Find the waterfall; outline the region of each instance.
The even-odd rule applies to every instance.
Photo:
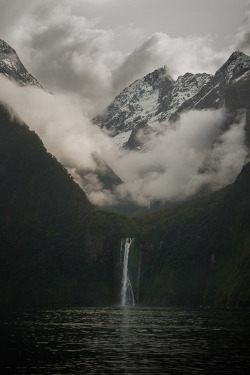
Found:
[[[134,240],[130,238],[126,238],[126,240],[122,240],[121,247],[120,258],[120,262],[122,259],[121,257],[123,249],[124,246],[123,265],[123,275],[122,279],[121,298],[121,304],[122,306],[126,306],[130,305],[134,306],[134,295],[132,285],[129,276],[129,266],[128,268],[129,262],[129,253],[131,245],[133,241]]]
[[[136,297],[136,301],[138,304],[139,298],[139,289],[140,279],[141,265],[142,251],[140,247],[139,254],[138,264],[137,277],[137,282]]]

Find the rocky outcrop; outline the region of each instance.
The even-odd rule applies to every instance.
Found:
[[[8,78],[13,80],[21,86],[29,86],[29,85],[38,87],[42,89],[43,88],[41,84],[28,72],[20,60],[15,50],[9,45],[4,41],[0,39],[0,74],[2,74]]]
[[[94,118],[93,121],[101,127],[112,131],[113,142],[121,146],[123,146],[134,149],[141,149],[144,145],[137,140],[136,135],[143,129],[144,133],[151,132],[157,132],[159,129],[159,124],[169,121],[173,122],[177,119],[179,115],[185,111],[194,109],[198,110],[211,109],[217,109],[223,107],[225,102],[229,100],[228,94],[232,99],[231,101],[235,107],[235,99],[244,107],[249,106],[249,102],[246,98],[249,90],[248,85],[250,73],[250,57],[240,52],[234,52],[223,66],[213,76],[205,73],[199,74],[186,73],[175,81],[168,75],[166,67],[157,70],[136,81],[122,91],[107,108],[103,114]],[[233,89],[234,85],[236,86],[243,85],[240,91]],[[240,95],[236,99],[235,95]]]

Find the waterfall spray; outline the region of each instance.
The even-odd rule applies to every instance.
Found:
[[[137,281],[136,296],[136,301],[138,304],[139,298],[139,294],[140,280],[141,266],[142,250],[140,247],[139,254],[138,264],[137,277]]]
[[[129,276],[129,270],[128,266],[129,260],[129,253],[131,245],[133,241],[134,240],[130,238],[126,238],[126,241],[122,240],[121,247],[120,258],[120,262],[123,248],[124,246],[123,265],[123,275],[122,279],[121,298],[121,305],[124,306],[130,305],[134,306],[134,295],[132,285]]]

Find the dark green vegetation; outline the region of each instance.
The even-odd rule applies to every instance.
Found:
[[[142,277],[146,281],[142,285],[140,298],[147,304],[162,305],[175,305],[250,306],[250,163],[248,163],[233,184],[215,193],[189,201],[175,207],[169,208],[153,214],[145,216],[137,220],[140,230],[138,237],[143,248],[144,262]],[[250,100],[249,77],[246,77],[229,86],[225,92],[225,107],[227,115],[226,126],[237,122],[237,118],[245,112],[246,120],[245,130],[246,134],[246,144],[250,150]]]
[[[234,113],[238,110],[243,110],[246,114],[246,123],[245,127],[246,137],[246,144],[250,150],[250,77],[247,76],[236,82],[230,86],[228,88],[225,93],[225,104],[226,108],[230,113]]]
[[[202,304],[213,306],[250,306],[250,166],[248,162],[234,184],[220,191],[195,200],[187,202],[175,207],[139,219],[138,224],[140,228],[140,241],[143,247],[144,262],[148,264],[144,268],[144,288],[141,292],[145,303],[157,305],[185,305],[192,306]]]
[[[138,302],[148,305],[170,305],[193,306],[202,304],[214,306],[250,306],[250,163],[245,166],[235,183],[218,192],[133,220],[123,216],[96,210],[88,201],[84,193],[74,182],[68,173],[54,157],[46,151],[40,139],[6,109],[1,104],[0,109],[0,303],[20,305],[53,305],[57,304],[84,305],[109,305],[118,302],[121,282],[120,249],[120,240],[125,237],[135,237],[130,256],[131,278],[136,293],[138,266],[141,257],[141,272],[139,284]]]
[[[70,304],[90,305],[112,303],[113,299],[111,263],[114,244],[118,244],[122,235],[119,230],[127,226],[119,224],[125,220],[117,214],[114,219],[110,216],[110,223],[116,222],[116,230],[112,231],[112,225],[105,227],[107,219],[101,219],[87,199],[84,193],[74,182],[68,173],[54,157],[46,151],[41,141],[34,132],[30,131],[27,126],[12,116],[4,107],[0,104],[0,303],[5,304]]]

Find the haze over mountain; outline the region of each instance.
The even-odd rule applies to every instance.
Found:
[[[99,130],[94,127],[74,102],[70,101],[67,97],[60,95],[52,95],[44,90],[41,85],[25,68],[21,62],[16,52],[5,42],[0,40],[0,60],[1,100],[6,103],[12,108],[29,124],[30,128],[36,131],[42,138],[48,150],[54,154],[68,169],[76,179],[80,185],[86,188],[87,193],[98,194],[101,189],[106,187],[112,190],[114,184],[120,183],[119,179],[103,160],[102,155],[108,152],[110,141]],[[90,183],[92,187],[95,185],[94,189],[87,189]]]
[[[89,305],[109,305],[120,301],[121,269],[121,240],[128,237],[134,238],[129,264],[131,278],[138,304],[162,306],[177,305],[249,306],[249,167],[250,123],[249,58],[246,54],[248,46],[248,17],[230,46],[216,53],[205,36],[172,37],[162,32],[158,32],[140,41],[135,49],[126,54],[111,48],[111,32],[97,27],[98,22],[82,16],[76,17],[71,4],[67,7],[65,2],[26,2],[33,11],[25,13],[20,5],[22,1],[18,5],[17,23],[20,27],[9,34],[15,48],[25,59],[34,74],[39,76],[41,84],[26,70],[12,47],[2,40],[0,46],[0,126],[1,160],[0,164],[1,216],[0,220],[1,300],[2,304],[50,304],[63,303]],[[135,219],[96,209],[88,200],[104,207],[134,211],[140,207],[172,205],[167,209]],[[88,117],[96,115],[99,126],[93,124]],[[112,102],[102,117],[103,107]]]
[[[2,105],[0,105],[0,277],[0,307],[12,306],[60,306],[66,304],[72,306],[109,306],[120,302],[121,281],[123,272],[121,264],[121,242],[124,237],[133,237],[134,241],[129,263],[131,280],[137,303],[148,306],[249,306],[250,301],[249,284],[249,268],[250,168],[249,162],[243,169],[234,183],[220,191],[159,212],[132,220],[124,216],[97,210],[88,201],[85,194],[74,182],[69,174],[45,148],[35,133],[29,130],[28,126]]]
[[[4,41],[0,39],[0,74],[2,74],[8,78],[15,81],[17,83],[22,86],[26,86],[28,85],[37,87],[42,88],[41,84],[28,72],[20,60],[14,49],[8,44]]]
[[[218,373],[246,374],[249,359],[250,295],[250,3],[243,21],[245,0],[156,0],[2,0],[0,6],[0,40],[0,306],[1,314],[0,329],[2,341],[0,367],[7,373],[108,373]],[[134,24],[124,25],[125,17]]]
[[[237,81],[250,75],[250,58],[242,53],[238,52],[234,52],[221,68],[213,75],[204,73],[195,74],[187,73],[183,76],[179,76],[176,81],[167,73],[167,67],[161,68],[136,81],[122,91],[108,107],[104,112],[104,115],[95,117],[94,121],[101,127],[111,131],[115,142],[126,147],[135,148],[136,142],[136,135],[139,133],[154,131],[154,128],[159,131],[164,131],[164,122],[170,121],[174,121],[180,113],[189,110],[219,109],[223,107],[227,87]],[[138,136],[137,143],[140,143],[140,134]],[[163,125],[159,129],[159,124]]]
[[[1,281],[0,294],[0,305],[41,305],[61,303],[79,303],[84,305],[97,304],[95,288],[100,292],[108,274],[105,272],[108,261],[108,255],[102,252],[102,263],[105,267],[96,272],[99,266],[94,254],[95,248],[101,247],[103,251],[106,247],[100,236],[92,238],[91,233],[87,228],[94,219],[98,229],[98,221],[94,217],[94,208],[87,199],[85,194],[73,180],[62,165],[50,154],[46,150],[38,136],[25,124],[1,104],[0,105],[0,235],[0,277]],[[103,292],[103,302],[111,301],[112,287]],[[119,217],[115,217],[118,227]],[[114,237],[120,232],[116,226],[117,232]]]
[[[110,141],[110,137],[100,133],[89,123],[89,118],[101,113],[120,91],[129,85],[165,65],[169,74],[174,81],[188,73],[213,75],[236,49],[249,54],[249,9],[245,1],[221,0],[215,4],[193,0],[188,5],[182,0],[159,0],[157,8],[148,1],[145,9],[145,0],[129,1],[122,0],[64,1],[15,0],[11,1],[3,0],[1,4],[0,25],[1,38],[7,41],[16,50],[27,68],[47,90],[55,94],[50,98],[30,88],[24,91],[6,87],[7,83],[1,83],[2,99],[9,103],[41,138],[49,151],[68,168],[87,193],[92,202],[100,206],[111,207],[130,204],[146,207],[190,197],[204,189],[204,182],[210,188],[218,188],[233,180],[244,160],[243,133],[238,129],[238,137],[227,137],[226,155],[223,161],[217,154],[222,153],[219,144],[225,144],[225,139],[216,138],[217,142],[212,157],[204,154],[211,145],[210,138],[201,155],[200,141],[204,145],[210,122],[214,131],[224,114],[195,114],[183,115],[175,133],[171,132],[170,136],[153,138],[141,131],[134,131],[129,147],[135,148],[147,140],[151,147],[143,156],[119,149]],[[199,174],[204,170],[204,160],[212,159],[216,166],[216,172]],[[196,140],[192,124],[201,122],[206,124]],[[234,146],[239,152],[234,162],[231,150]],[[106,184],[110,171],[115,184]],[[233,161],[232,178],[229,166],[229,158]]]
[[[91,202],[110,208],[133,204],[145,206],[150,206],[154,201],[162,204],[166,202],[187,199],[203,189],[215,190],[232,182],[248,158],[244,111],[246,105],[241,106],[241,112],[233,110],[224,106],[224,98],[232,84],[243,82],[248,76],[250,70],[249,57],[236,51],[214,76],[204,73],[194,74],[188,73],[174,81],[166,72],[166,67],[158,69],[132,84],[116,97],[114,103],[109,106],[105,116],[95,118],[99,125],[117,135],[112,138],[94,126],[75,103],[62,96],[47,94],[25,70],[18,57],[6,43],[2,42],[2,49],[0,56],[2,71],[5,75],[10,66],[10,60],[6,59],[6,49],[11,54],[12,70],[7,73],[20,87],[3,78],[0,91],[2,100],[6,102],[39,134],[48,150],[56,156],[71,173],[87,194]],[[127,146],[130,150],[122,150],[112,143],[113,139],[117,140],[131,136]],[[146,149],[139,153],[132,150],[147,143]]]
[[[175,81],[169,74],[166,67],[161,68],[136,81],[122,91],[100,116],[96,117],[92,120],[103,129],[108,131],[116,145],[138,152],[127,153],[123,160],[123,169],[119,174],[126,182],[126,171],[129,175],[133,169],[134,180],[140,181],[140,189],[153,199],[166,200],[182,199],[196,193],[201,188],[217,189],[233,181],[240,169],[247,160],[249,155],[249,125],[247,125],[245,116],[248,106],[246,97],[244,103],[236,105],[237,99],[235,98],[233,108],[228,99],[231,88],[239,86],[248,81],[250,73],[250,57],[240,52],[234,52],[230,57],[214,75],[186,73]],[[134,156],[135,165],[131,162]]]
[[[234,50],[240,50],[247,53],[247,35],[249,28],[249,20],[247,10],[247,0],[219,0],[216,4],[207,1],[193,0],[188,2],[181,0],[158,0],[156,6],[148,0],[76,0],[13,0],[1,0],[0,37],[8,42],[18,53],[27,68],[46,88],[55,93],[63,93],[81,99],[85,111],[92,116],[97,114],[113,100],[114,96],[135,80],[166,64],[175,79],[186,72],[199,73],[205,72],[213,74]]]

